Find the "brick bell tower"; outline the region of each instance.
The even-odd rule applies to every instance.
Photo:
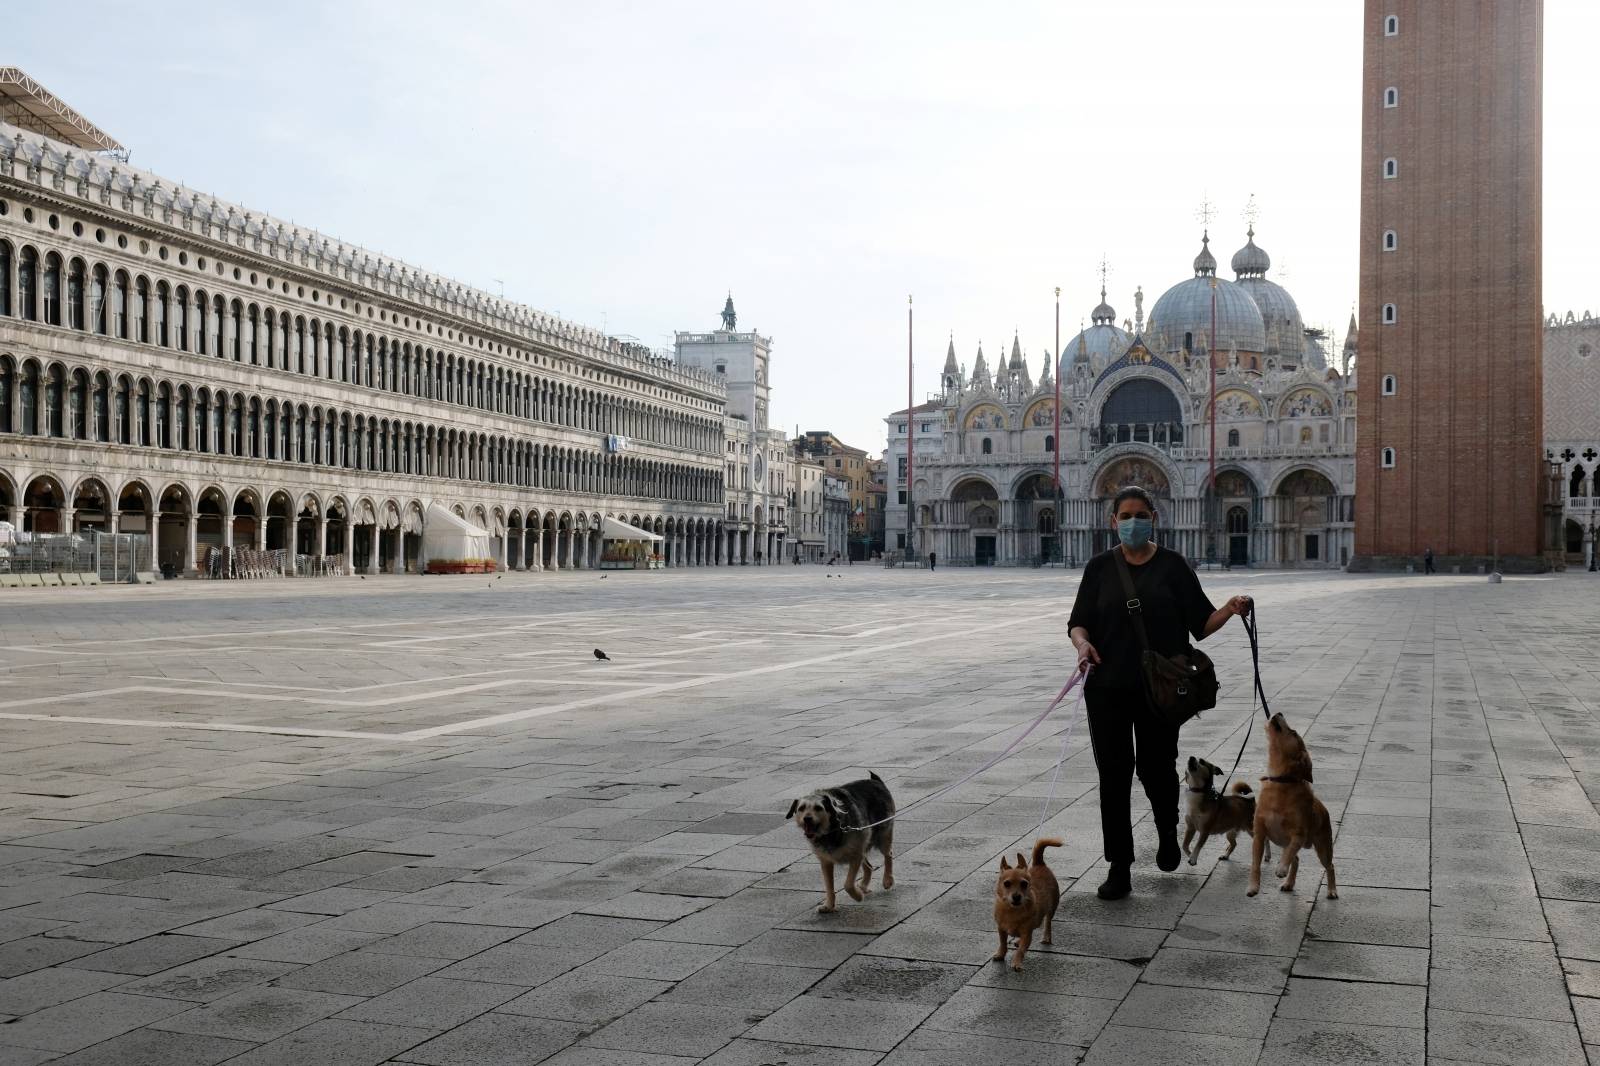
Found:
[[[1356,471],[1356,555],[1350,569],[1399,569],[1431,547],[1439,567],[1475,568],[1497,554],[1505,571],[1541,570],[1542,436],[1541,342],[1542,0],[1365,0]]]

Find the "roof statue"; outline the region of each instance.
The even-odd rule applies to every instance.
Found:
[[[722,326],[723,331],[731,332],[735,330],[737,318],[730,291],[721,314]]]

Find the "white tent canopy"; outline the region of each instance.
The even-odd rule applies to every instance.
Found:
[[[435,560],[454,563],[475,560],[488,560],[495,557],[490,535],[486,530],[463,519],[436,502],[430,502],[426,513],[423,532],[422,565]]]
[[[632,541],[660,541],[665,538],[609,517],[602,517],[602,535],[604,539]]]

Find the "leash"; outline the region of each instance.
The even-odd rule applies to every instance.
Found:
[[[1050,703],[1008,746],[984,764],[955,781],[898,809],[888,817],[862,826],[840,826],[843,831],[852,832],[873,828],[891,821],[908,811],[933,800],[968,782],[995,766],[1015,752],[1018,747],[1061,703],[1073,689],[1081,683],[1089,671],[1076,671]]]
[[[1252,657],[1253,679],[1253,688],[1252,699],[1259,698],[1263,715],[1270,720],[1271,714],[1260,673],[1258,625],[1255,618],[1255,608],[1253,598],[1249,611],[1240,616],[1248,637]],[[1250,730],[1248,726],[1234,763],[1217,794],[1225,797],[1227,788],[1241,761],[1250,736]]]
[[[1049,815],[1049,811],[1053,802],[1061,768],[1066,758],[1073,727],[1077,719],[1077,715],[1071,715],[1068,719],[1060,752],[1053,771],[1050,787],[1042,809],[1039,824],[1034,835],[1037,839],[1042,833],[1042,828]],[[1083,706],[1085,695],[1084,689],[1080,689],[1074,708]]]

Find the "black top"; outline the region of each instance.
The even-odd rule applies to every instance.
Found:
[[[1140,645],[1126,605],[1127,599],[1112,553],[1121,550],[1115,547],[1090,559],[1086,564],[1069,621],[1069,629],[1082,626],[1101,658],[1085,685],[1090,689],[1140,688]],[[1146,563],[1127,565],[1142,606],[1143,619],[1152,650],[1169,657],[1187,648],[1189,635],[1202,640],[1206,622],[1215,611],[1185,557],[1161,546]]]

